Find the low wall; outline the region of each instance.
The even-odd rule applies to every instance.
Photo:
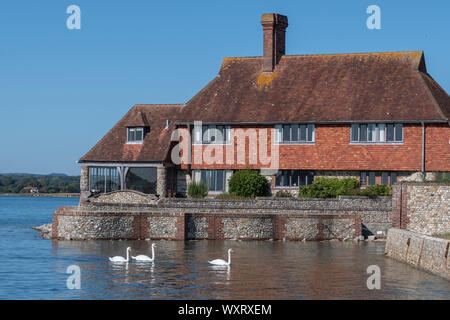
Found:
[[[78,240],[93,239],[159,239],[174,240],[197,239],[227,239],[260,240],[272,239],[277,240],[318,240],[353,238],[361,235],[361,222],[359,216],[350,214],[341,215],[337,214],[326,215],[322,214],[265,214],[219,213],[177,213],[150,211],[83,211],[76,207],[63,207],[55,211],[53,218],[52,239]]]
[[[316,240],[353,238],[367,232],[367,226],[372,227],[374,232],[380,230],[385,231],[391,227],[390,208],[390,198],[381,198],[373,199],[357,197],[343,197],[338,199],[321,199],[269,198],[250,200],[197,199],[166,199],[144,203],[108,203],[96,198],[90,203],[82,203],[77,207],[62,207],[54,213],[52,234],[55,239],[233,239]]]
[[[450,280],[450,265],[449,252],[450,240],[446,240],[425,235],[414,232],[393,228],[388,231],[385,252],[388,256],[400,261],[407,263],[415,267],[443,277]]]
[[[431,183],[409,182],[403,182],[393,187],[392,208],[392,223],[393,227],[409,230],[429,235],[446,233],[450,233],[450,183]]]

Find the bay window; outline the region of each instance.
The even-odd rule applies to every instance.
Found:
[[[127,172],[125,179],[125,185],[127,190],[133,190],[141,192],[147,194],[156,194],[157,174],[157,169],[154,167],[130,167]]]
[[[105,167],[89,167],[89,187],[92,192],[96,192],[107,193],[113,191],[120,190],[120,177],[117,168],[111,167],[113,168]]]

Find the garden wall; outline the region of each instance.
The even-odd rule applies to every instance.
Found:
[[[450,233],[450,183],[430,183],[408,182],[403,182],[393,187],[392,208],[392,221],[393,227],[404,229],[430,235],[435,234]]]

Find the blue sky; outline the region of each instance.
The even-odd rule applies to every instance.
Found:
[[[450,9],[450,1],[366,1],[362,0],[270,1],[164,1],[42,0],[38,1],[2,0],[0,6],[0,173],[14,172],[79,174],[79,165],[75,162],[86,152],[136,103],[182,103],[187,101],[210,81],[217,73],[223,57],[232,56],[256,56],[262,54],[262,30],[260,19],[262,13],[277,12],[288,16],[289,24],[287,31],[287,54],[331,53],[414,50],[425,50],[428,72],[450,93],[450,50],[448,16]],[[66,8],[73,3],[81,8],[81,30],[69,30],[66,26]],[[381,8],[381,30],[369,30],[366,26],[366,8],[373,3]]]

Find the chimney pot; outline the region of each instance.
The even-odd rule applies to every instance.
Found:
[[[288,20],[286,16],[273,13],[268,14],[263,14],[261,19],[261,23],[263,27],[263,72],[267,72],[271,73],[279,62],[281,58],[285,53],[285,32],[288,25]]]

